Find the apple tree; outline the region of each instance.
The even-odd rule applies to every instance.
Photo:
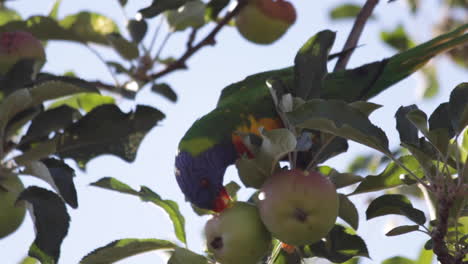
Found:
[[[113,177],[104,177],[90,185],[136,197],[161,208],[169,215],[178,242],[154,238],[130,238],[115,240],[83,256],[80,263],[112,263],[143,252],[162,250],[170,253],[168,263],[269,263],[300,263],[320,258],[336,263],[358,263],[361,258],[369,257],[366,241],[358,235],[359,217],[357,207],[348,197],[372,192],[379,196],[368,203],[366,219],[390,215],[401,215],[412,221],[411,225],[398,226],[387,232],[390,237],[417,231],[428,238],[424,249],[431,254],[416,261],[399,257],[388,259],[384,263],[430,263],[433,254],[441,264],[462,264],[468,262],[468,214],[466,201],[468,182],[468,83],[463,79],[451,92],[450,98],[428,114],[414,105],[401,106],[395,114],[400,146],[391,150],[386,132],[370,121],[369,115],[382,106],[369,101],[413,73],[422,75],[428,83],[423,95],[428,99],[438,92],[437,69],[432,65],[425,66],[432,58],[446,53],[461,67],[466,67],[468,43],[467,4],[464,0],[439,3],[446,11],[435,26],[437,36],[417,44],[401,25],[391,30],[382,30],[381,39],[397,51],[395,55],[353,68],[346,67],[354,51],[361,48],[359,40],[367,21],[375,18],[373,11],[378,4],[390,6],[394,1],[367,0],[362,6],[346,3],[338,5],[329,13],[332,19],[353,21],[352,28],[339,52],[331,53],[337,34],[325,27],[307,40],[297,52],[290,67],[257,73],[224,88],[215,110],[197,120],[181,140],[175,166],[180,190],[198,215],[211,215],[205,227],[206,253],[200,254],[187,248],[186,225],[184,216],[176,202],[163,198],[147,186],[135,189]],[[128,162],[134,161],[142,139],[167,116],[154,106],[136,105],[131,112],[123,112],[114,97],[120,96],[131,102],[142,89],[149,89],[173,102],[177,102],[177,93],[162,79],[173,72],[187,68],[187,61],[205,47],[224,43],[216,36],[225,27],[234,26],[247,41],[262,45],[274,43],[293,27],[297,17],[294,1],[278,0],[154,0],[126,22],[126,28],[119,28],[114,20],[102,14],[85,11],[58,17],[61,0],[57,0],[49,13],[23,18],[4,1],[0,1],[0,239],[11,234],[21,225],[27,210],[35,225],[35,238],[27,255],[45,264],[59,263],[61,246],[70,226],[69,209],[78,210],[78,193],[74,183],[75,169],[84,169],[89,161],[102,154],[112,154]],[[43,64],[55,59],[47,57],[44,46],[53,41],[67,41],[86,46],[95,53],[112,74],[115,83],[80,78],[78,73],[54,74],[42,71]],[[347,151],[351,140],[380,153],[358,157],[346,171],[339,171],[326,164],[328,160]],[[173,57],[163,57],[162,50],[173,32],[187,34],[186,49]],[[152,18],[158,18],[169,26],[166,37],[156,48],[155,41],[147,42],[149,29],[155,27],[154,40],[162,27]],[[50,187],[24,186],[20,178],[26,175],[33,176],[47,183]],[[104,46],[120,56],[120,60],[110,60],[92,48],[95,44]],[[234,164],[240,177],[238,182],[224,182],[225,169]],[[428,203],[428,209],[416,208],[412,202],[414,192]],[[235,194],[243,187],[255,190],[249,199],[242,200]],[[421,2],[408,0],[411,14],[416,16]],[[119,0],[114,2],[124,10],[128,1]]]

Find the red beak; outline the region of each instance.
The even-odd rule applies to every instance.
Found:
[[[220,192],[214,203],[214,207],[213,211],[219,213],[225,209],[228,208],[232,200],[231,198],[224,187],[223,187]]]

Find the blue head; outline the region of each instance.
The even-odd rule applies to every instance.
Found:
[[[216,145],[194,157],[188,151],[182,151],[176,156],[175,163],[175,172],[177,181],[179,186],[186,197],[186,199],[198,207],[205,209],[213,210],[217,211],[221,199],[225,198],[226,194],[223,185],[224,174],[227,167],[235,162],[237,155],[233,145],[231,143],[227,144],[220,144]]]

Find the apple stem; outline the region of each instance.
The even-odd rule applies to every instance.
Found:
[[[367,0],[357,16],[352,29],[344,46],[343,51],[348,50],[341,56],[340,56],[335,66],[334,71],[344,70],[354,50],[353,47],[356,47],[362,32],[364,28],[367,21],[371,15],[376,5],[378,4],[379,0]]]

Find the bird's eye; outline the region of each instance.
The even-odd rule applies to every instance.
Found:
[[[205,188],[209,187],[210,183],[210,181],[206,178],[202,178],[200,181],[200,185]]]

